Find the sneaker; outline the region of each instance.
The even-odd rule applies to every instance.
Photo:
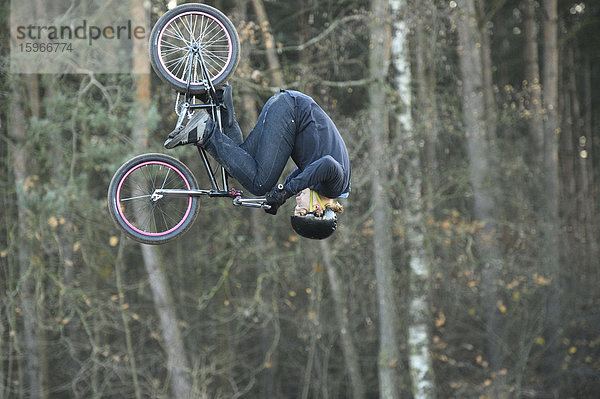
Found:
[[[192,118],[181,131],[165,141],[164,146],[165,148],[170,149],[179,145],[194,144],[202,141],[203,138],[206,131],[206,122],[210,119],[208,114],[202,110],[197,110]]]

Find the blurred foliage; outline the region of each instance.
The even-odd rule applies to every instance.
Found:
[[[552,291],[551,278],[539,263],[540,225],[529,190],[536,173],[530,169],[531,139],[528,129],[530,86],[524,79],[521,0],[483,1],[485,14],[479,21],[490,33],[497,118],[495,199],[499,205],[496,231],[486,238],[500,249],[501,259],[484,266],[474,244],[487,222],[474,219],[461,105],[456,29],[449,17],[453,2],[438,0],[426,18],[416,11],[424,4],[413,0],[405,17],[409,24],[412,64],[421,50],[415,40],[416,27],[426,24],[431,42],[433,95],[425,101],[436,109],[436,121],[415,124],[415,134],[435,151],[439,168],[423,172],[426,228],[426,239],[431,258],[431,343],[438,397],[492,397],[491,392],[503,392],[509,397],[544,397],[549,379],[559,379],[561,398],[592,398],[600,388],[600,334],[598,250],[598,181],[600,174],[598,130],[600,3],[559,1],[561,132],[560,162],[561,268],[557,291]],[[403,211],[401,146],[391,128],[389,154],[370,154],[367,91],[369,2],[357,1],[264,1],[288,88],[305,91],[330,113],[343,135],[352,157],[353,185],[336,233],[326,244],[341,281],[350,331],[340,331],[320,246],[296,236],[289,226],[290,200],[275,218],[260,211],[234,208],[226,199],[201,199],[201,213],[188,234],[159,248],[160,259],[170,283],[197,397],[265,397],[268,391],[279,397],[297,397],[307,383],[310,397],[347,397],[351,396],[339,334],[350,334],[358,344],[359,360],[368,397],[377,397],[378,309],[373,257],[369,159],[389,155],[388,190],[392,198],[394,279],[403,329],[407,324],[408,234]],[[151,74],[152,102],[144,121],[134,118],[135,79],[128,75],[17,75],[8,73],[8,1],[0,5],[3,18],[0,79],[0,207],[0,398],[27,397],[22,297],[23,279],[34,280],[35,320],[48,397],[134,397],[122,315],[129,323],[143,397],[164,398],[170,395],[164,346],[139,245],[128,239],[113,225],[106,208],[106,191],[113,173],[126,159],[145,151],[162,151],[163,138],[176,122],[173,110],[174,93]],[[223,0],[206,2],[224,10],[238,28],[247,65],[241,65],[232,80],[236,93],[248,93],[260,105],[273,93],[261,30],[250,3]],[[27,180],[19,187],[15,182],[9,107],[23,106],[26,141],[15,143],[28,153]],[[551,295],[560,297],[560,376],[548,376],[546,367],[551,355],[545,302]],[[170,153],[192,168],[201,186],[208,182],[194,148],[180,147]],[[503,334],[491,336],[486,328],[486,289],[496,293],[495,310]],[[130,137],[133,125],[147,125],[149,148],[135,148]],[[492,340],[501,344],[503,367],[491,370],[486,345]],[[168,1],[153,0],[151,14],[153,23],[166,9]],[[496,277],[491,286],[482,284],[484,268],[494,268]],[[570,72],[565,55],[567,47],[573,49],[576,68]],[[424,140],[433,125],[437,131],[438,143]],[[243,119],[241,98],[233,93],[238,116]],[[583,191],[581,167],[586,169],[590,187]],[[399,106],[390,82],[390,109]],[[29,248],[29,259],[18,258],[22,246]],[[407,353],[406,336],[399,336],[404,357]],[[582,105],[577,116],[571,105],[576,98]],[[27,234],[19,234],[18,222],[26,222]],[[416,122],[422,110],[415,101],[413,111]],[[567,85],[571,72],[576,81],[575,91]],[[122,287],[117,287],[117,271],[120,264]],[[410,398],[411,387],[402,387],[403,394]],[[591,204],[592,213],[584,213],[584,204]],[[593,134],[581,141],[585,129]],[[415,94],[421,82],[412,81]]]

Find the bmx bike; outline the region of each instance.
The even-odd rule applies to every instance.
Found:
[[[139,155],[125,162],[114,174],[108,189],[108,209],[113,220],[131,239],[148,244],[162,244],[179,237],[191,227],[199,212],[199,197],[218,198],[230,198],[234,206],[270,209],[264,198],[245,198],[242,191],[229,188],[227,171],[221,166],[213,168],[204,149],[196,145],[210,182],[211,188],[200,189],[193,174],[185,164],[171,156],[158,153],[150,153]],[[175,128],[168,136],[172,137],[180,131],[195,112],[209,112],[214,120],[222,127],[221,111],[224,106],[216,91],[235,71],[240,56],[239,41],[236,29],[227,17],[217,9],[203,4],[184,4],[165,13],[157,22],[151,31],[149,43],[149,55],[151,64],[160,79],[172,87],[176,92],[175,108],[178,118]]]

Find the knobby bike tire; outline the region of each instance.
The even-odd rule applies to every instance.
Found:
[[[198,186],[194,176],[187,166],[178,160],[168,155],[156,153],[150,153],[137,156],[124,163],[117,171],[111,181],[108,191],[108,209],[113,220],[128,236],[136,241],[147,244],[162,244],[172,240],[183,234],[190,228],[197,216],[199,209],[199,202],[198,197],[164,197],[156,201],[151,200],[151,195],[155,188],[163,188],[195,190]]]
[[[159,77],[177,91],[182,93],[186,91],[187,81],[185,72],[187,65],[187,57],[194,41],[199,45],[210,75],[213,86],[218,87],[223,85],[236,69],[240,55],[240,43],[236,29],[229,19],[220,11],[210,6],[203,4],[183,4],[167,12],[161,16],[151,31],[149,43],[149,56],[152,67]],[[199,65],[193,65],[195,74],[190,85],[190,93],[196,95],[204,93],[207,89],[206,82],[202,82]]]

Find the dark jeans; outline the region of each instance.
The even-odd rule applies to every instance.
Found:
[[[203,141],[202,146],[234,178],[246,189],[255,195],[264,195],[275,186],[292,152],[294,146],[296,130],[293,101],[289,94],[283,92],[275,95],[268,100],[261,112],[255,127],[248,135],[245,141],[238,146],[234,141],[238,134],[234,131],[222,133],[213,122],[207,127],[211,131]]]

